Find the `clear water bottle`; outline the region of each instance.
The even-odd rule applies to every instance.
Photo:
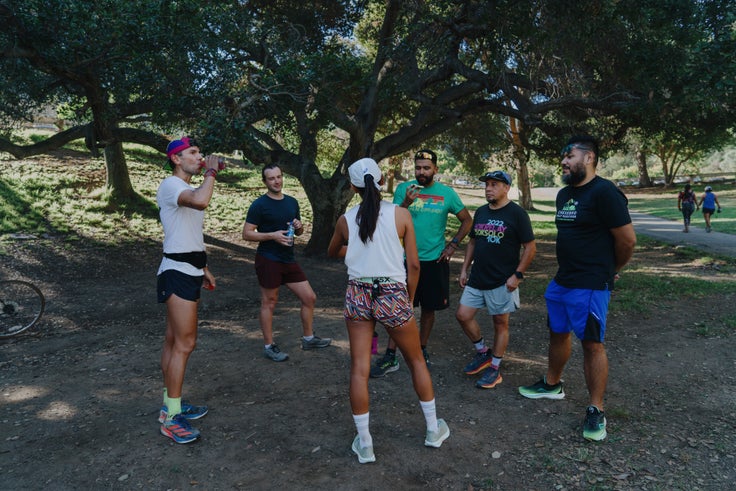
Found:
[[[293,246],[294,240],[294,236],[295,230],[293,225],[293,221],[291,221],[287,223],[287,238],[289,238],[289,246]]]

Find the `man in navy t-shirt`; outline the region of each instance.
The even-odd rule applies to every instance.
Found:
[[[546,376],[535,384],[518,388],[521,395],[530,398],[563,399],[564,395],[561,378],[563,370],[571,354],[571,333],[575,332],[583,347],[585,377],[590,399],[586,412],[583,435],[585,439],[599,441],[607,436],[603,402],[608,376],[608,362],[604,342],[608,305],[616,276],[632,256],[636,239],[627,206],[627,199],[613,183],[596,175],[599,153],[598,141],[589,136],[577,136],[570,139],[562,152],[562,178],[566,186],[557,194],[555,223],[558,231],[556,245],[558,271],[545,292],[550,333],[549,361]]]
[[[301,319],[303,328],[302,349],[324,348],[330,345],[331,339],[314,336],[312,324],[316,296],[303,271],[295,260],[293,247],[294,235],[301,235],[303,231],[298,202],[293,197],[283,194],[283,177],[281,169],[275,163],[263,167],[262,177],[268,191],[252,203],[247,213],[243,231],[243,239],[259,242],[256,253],[255,266],[261,292],[261,305],[259,320],[264,339],[264,357],[279,362],[287,360],[289,356],[274,343],[272,323],[280,286],[284,284],[297,296],[301,303]],[[293,228],[293,235],[288,232],[290,224]]]

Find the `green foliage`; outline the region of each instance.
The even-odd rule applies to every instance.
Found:
[[[9,48],[0,53],[0,118],[8,122],[29,119],[39,107],[60,106],[78,124],[94,123],[88,135],[90,149],[116,143],[121,138],[161,149],[165,142],[159,132],[194,133],[210,151],[241,151],[249,163],[279,162],[286,174],[296,176],[308,191],[318,231],[313,240],[322,241],[351,196],[343,174],[348,163],[367,154],[377,159],[405,155],[428,142],[444,151],[448,165],[474,172],[507,159],[509,121],[520,122],[519,142],[536,153],[537,162],[555,162],[561,142],[572,132],[591,131],[603,137],[606,149],[616,149],[626,128],[641,127],[644,135],[700,150],[720,145],[725,131],[733,126],[735,64],[733,60],[734,2],[673,0],[667,2],[582,0],[572,10],[567,2],[485,2],[442,0],[431,2],[289,2],[285,1],[219,2],[212,1],[28,0],[0,3],[5,30],[0,31],[0,43]],[[537,183],[549,184],[556,171],[537,172]],[[114,179],[124,162],[106,162]]]

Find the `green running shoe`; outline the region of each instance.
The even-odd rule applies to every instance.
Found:
[[[536,383],[532,385],[519,387],[519,393],[523,396],[532,399],[536,399],[543,398],[559,400],[565,397],[562,381],[553,385],[546,384],[546,377],[540,380]]]
[[[587,408],[584,424],[583,435],[585,439],[593,441],[601,441],[605,439],[607,435],[606,427],[607,423],[603,412],[596,407],[592,405]]]
[[[395,355],[385,354],[382,358],[377,361],[370,371],[370,378],[379,378],[384,376],[388,373],[394,372],[399,369],[399,363]]]

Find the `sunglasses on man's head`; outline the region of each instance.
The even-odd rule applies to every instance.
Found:
[[[582,151],[588,151],[592,153],[593,149],[587,146],[583,145],[579,143],[572,143],[574,144],[569,144],[564,147],[561,152],[561,156],[563,157],[570,153],[573,149],[577,148],[581,150]]]
[[[421,152],[421,151],[416,153],[414,159],[417,160],[421,159],[432,160],[433,162],[434,158],[433,155],[427,152]]]
[[[485,174],[481,179],[485,181],[490,180],[495,180],[503,182],[510,185],[510,181],[508,176],[505,172],[501,171],[493,171]]]

